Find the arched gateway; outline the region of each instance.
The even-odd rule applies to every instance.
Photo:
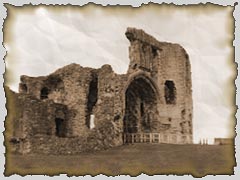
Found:
[[[154,83],[150,78],[146,76],[141,74],[136,76],[130,80],[125,91],[125,112],[123,122],[123,142],[128,143],[133,141],[140,142],[144,142],[144,137],[147,136],[150,142],[151,133],[157,132],[157,125],[159,122],[158,103],[159,105],[159,93],[157,87]]]
[[[125,106],[124,127],[124,133],[132,133],[147,132],[151,132],[151,130],[155,127],[152,127],[154,119],[155,120],[156,120],[158,99],[156,91],[150,81],[145,78],[141,77],[137,77],[130,83],[125,93]]]

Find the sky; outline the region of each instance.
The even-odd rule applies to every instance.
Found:
[[[141,29],[150,34],[160,41],[178,43],[183,46],[189,55],[192,73],[193,105],[193,132],[194,142],[198,143],[200,139],[207,138],[209,143],[213,143],[213,138],[218,137],[232,137],[234,135],[234,118],[235,109],[233,98],[235,91],[233,81],[235,77],[235,70],[236,66],[232,55],[233,51],[231,43],[233,36],[231,29],[233,21],[232,14],[233,7],[219,7],[212,5],[195,7],[194,9],[188,7],[184,7],[152,5],[142,6],[141,8],[121,7],[104,7],[92,5],[82,7],[72,7],[68,6],[56,7],[41,6],[33,8],[28,7],[22,8],[12,7],[8,9],[9,22],[5,23],[6,32],[4,46],[8,52],[5,58],[6,66],[6,83],[13,91],[18,91],[18,86],[20,75],[38,76],[43,75],[47,75],[59,68],[72,63],[77,63],[85,67],[99,68],[104,64],[110,64],[115,72],[121,74],[126,73],[129,62],[128,52],[129,42],[125,36],[126,27],[133,27]]]

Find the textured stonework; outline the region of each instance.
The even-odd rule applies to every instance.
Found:
[[[35,77],[21,76],[21,82],[19,86],[19,93],[13,93],[6,89],[13,99],[11,103],[11,109],[17,109],[18,113],[14,113],[11,117],[7,117],[8,122],[12,125],[14,131],[9,134],[12,151],[24,153],[69,154],[74,154],[85,151],[92,151],[99,150],[121,145],[126,142],[126,135],[130,134],[150,134],[154,133],[159,134],[159,143],[174,143],[179,144],[192,143],[192,92],[190,63],[186,52],[180,45],[158,41],[154,38],[143,31],[133,28],[127,28],[126,35],[130,42],[129,53],[130,62],[127,74],[121,75],[114,73],[110,65],[103,65],[100,69],[84,68],[77,64],[71,64],[64,67],[47,76]],[[91,127],[94,121],[94,128]]]

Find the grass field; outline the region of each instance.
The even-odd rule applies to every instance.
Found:
[[[234,173],[233,170],[235,163],[234,150],[232,146],[228,145],[217,146],[215,145],[181,145],[159,144],[135,144],[133,145],[125,145],[120,147],[116,147],[108,150],[94,153],[85,153],[77,155],[66,155],[62,156],[48,155],[17,155],[7,154],[6,162],[5,175],[8,176],[14,174],[26,175],[29,174],[46,174],[50,175],[63,174],[68,174],[69,176],[76,175],[85,175],[89,174],[93,176],[100,174],[110,175],[113,176],[121,174],[135,176],[144,173],[149,175],[164,174],[176,174],[180,175],[185,174],[191,174],[196,177],[201,177],[210,174],[226,174],[230,175]]]

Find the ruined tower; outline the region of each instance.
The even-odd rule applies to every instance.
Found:
[[[62,68],[47,76],[35,77],[22,76],[19,88],[19,93],[13,93],[14,98],[13,105],[19,112],[13,115],[11,120],[15,125],[12,137],[16,151],[23,152],[33,152],[51,154],[55,154],[76,153],[84,151],[104,149],[121,145],[125,143],[170,143],[179,144],[192,143],[192,105],[191,74],[189,58],[186,52],[180,45],[158,41],[154,38],[143,31],[133,28],[127,28],[126,35],[130,42],[129,53],[129,57],[130,61],[127,73],[121,75],[114,73],[110,65],[103,65],[100,69],[84,68],[77,64],[71,64]]]
[[[143,123],[137,122],[141,124],[147,124],[144,121],[145,115],[150,116],[150,122],[147,122],[148,132],[164,134],[162,140],[171,143],[192,143],[192,106],[191,75],[190,64],[187,53],[180,45],[158,41],[154,38],[143,31],[132,28],[128,28],[126,34],[126,35],[130,42],[129,53],[130,62],[128,72],[128,80],[130,83],[126,92],[126,103],[129,116],[131,116],[135,112],[137,119],[142,119]],[[129,107],[131,106],[137,107],[134,110]]]

